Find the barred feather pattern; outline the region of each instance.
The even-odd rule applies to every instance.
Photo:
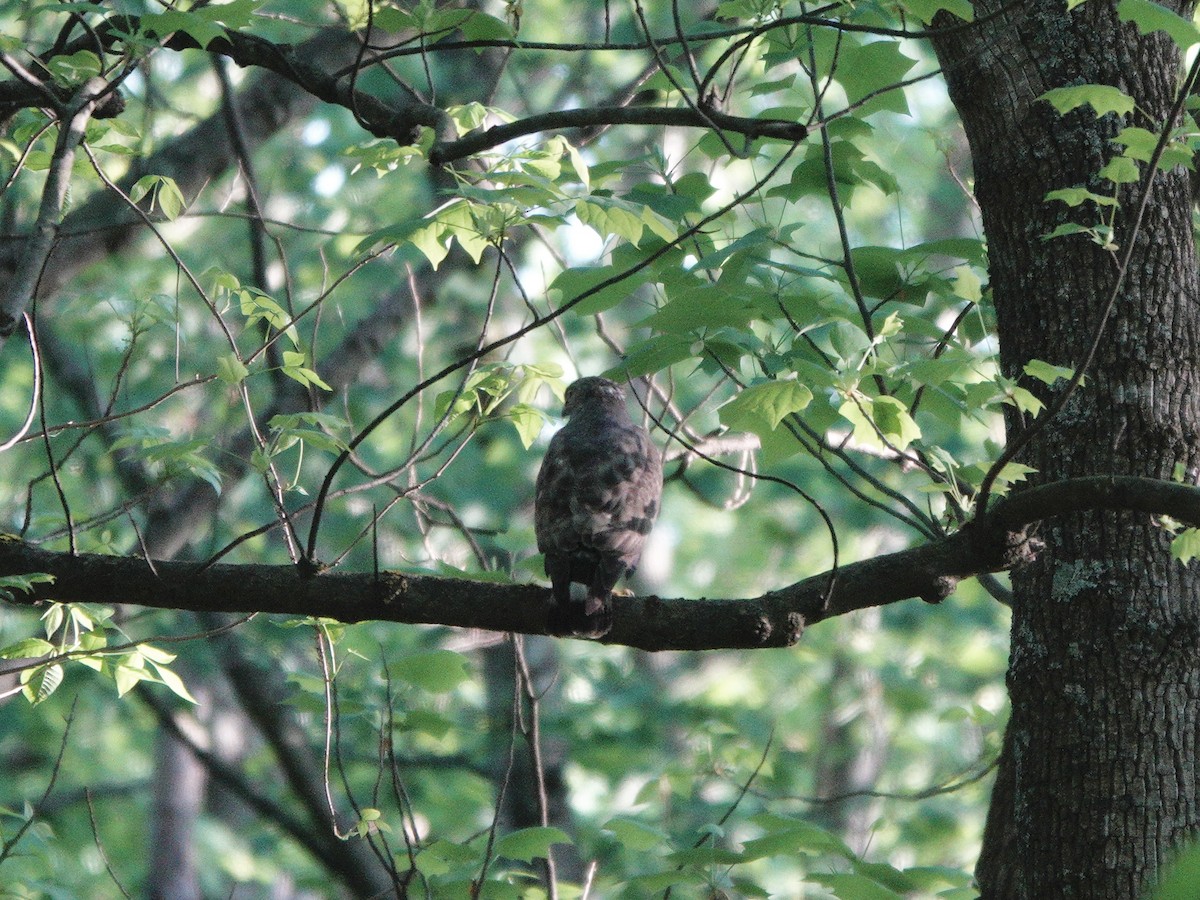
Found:
[[[663,483],[661,457],[646,431],[630,419],[621,387],[608,379],[587,376],[567,387],[563,411],[568,423],[552,438],[537,478],[535,498],[535,526],[538,548],[545,556],[545,571],[551,580],[554,603],[548,622],[551,632],[601,637],[611,625],[611,594],[617,580],[634,572],[659,511]],[[583,584],[586,593],[582,602],[572,600],[570,584]]]

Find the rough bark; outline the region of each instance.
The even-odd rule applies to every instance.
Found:
[[[1171,849],[1200,824],[1196,775],[1200,710],[1197,571],[1171,560],[1165,535],[1142,513],[1093,512],[1057,518],[1039,531],[1046,546],[1035,563],[1014,573],[1012,648],[1008,680],[1013,710],[977,873],[984,898],[1133,898],[1154,881]],[[1095,174],[1114,153],[1115,116],[1097,121],[1088,109],[1061,117],[1038,96],[1050,88],[1089,83],[1115,85],[1134,98],[1149,119],[1133,123],[1161,131],[1178,83],[1179,53],[1163,35],[1143,36],[1118,20],[1112,3],[1087,3],[1066,14],[1061,4],[1040,1],[1015,5],[978,29],[959,31],[935,43],[973,152],[976,187],[989,246],[990,271],[1005,373],[1016,377],[1030,358],[1070,366],[1082,360],[1117,278],[1116,258],[1081,235],[1045,241],[1042,237],[1073,215],[1060,204],[1044,202],[1046,191],[1078,185],[1098,186]],[[1044,482],[1088,475],[1135,475],[1170,478],[1177,465],[1194,470],[1200,414],[1197,277],[1187,176],[1179,168],[1156,177],[1127,272],[1085,384],[1021,457]],[[1123,247],[1129,242],[1137,189],[1123,190],[1115,240]],[[1002,6],[990,0],[974,5],[980,18]],[[1010,440],[1024,427],[1014,418],[1008,422]]]

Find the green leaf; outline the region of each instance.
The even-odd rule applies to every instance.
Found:
[[[54,693],[63,681],[64,673],[63,667],[58,664],[52,664],[39,667],[33,670],[27,670],[21,673],[21,678],[23,686],[22,691],[24,695],[31,704],[38,704],[45,700]]]
[[[1071,207],[1079,206],[1086,202],[1091,202],[1098,205],[1114,207],[1118,205],[1117,200],[1113,197],[1098,194],[1080,187],[1053,190],[1046,193],[1045,197],[1047,201],[1056,200],[1060,201]]]
[[[806,408],[813,398],[812,391],[805,385],[795,380],[777,380],[749,386],[720,408],[719,415],[721,422],[733,430],[756,432],[763,430],[774,430],[787,415],[801,411]]]
[[[953,292],[955,296],[977,303],[982,300],[982,281],[974,269],[968,265],[962,265],[955,268],[955,278],[953,286]]]
[[[1139,161],[1148,162],[1151,158],[1159,139],[1158,135],[1144,128],[1136,127],[1125,127],[1112,140],[1126,147],[1125,151],[1128,157]]]
[[[119,697],[123,696],[140,682],[147,679],[148,675],[141,654],[133,653],[125,657],[125,661],[117,664],[114,669],[114,677]]]
[[[1098,117],[1111,113],[1126,115],[1133,112],[1135,105],[1134,100],[1116,87],[1097,84],[1085,84],[1051,89],[1041,95],[1040,99],[1051,103],[1061,115],[1082,106],[1090,105]]]
[[[1067,223],[1058,226],[1049,233],[1043,236],[1043,240],[1049,240],[1054,238],[1078,234],[1093,234],[1093,230],[1081,225],[1074,223]]]
[[[157,175],[147,175],[138,179],[129,192],[130,199],[135,203],[139,202],[148,195],[151,197],[150,211],[157,206],[168,220],[175,220],[187,205],[182,192],[173,178]]]
[[[1061,379],[1069,381],[1075,373],[1073,368],[1054,365],[1041,360],[1034,359],[1029,361],[1023,368],[1025,374],[1051,386]]]
[[[516,35],[511,26],[499,18],[480,12],[476,11],[460,26],[464,39],[471,41],[494,40],[512,40]],[[487,48],[479,48],[480,52]]]
[[[216,39],[224,35],[226,27],[236,29],[250,25],[251,17],[260,0],[233,0],[227,3],[204,6],[188,11],[171,10],[161,13],[145,14],[140,17],[140,26],[143,34],[164,37],[178,31],[188,34],[203,48]]]
[[[25,573],[16,575],[0,576],[0,598],[11,598],[14,590],[24,593],[32,593],[35,584],[49,584],[55,582],[55,576],[45,573]]]
[[[629,880],[628,886],[641,889],[632,896],[644,896],[643,892],[660,893],[668,888],[680,885],[703,885],[707,881],[704,874],[693,869],[680,869],[674,867],[664,871],[637,876]]]
[[[198,706],[198,701],[190,694],[180,676],[166,665],[151,659],[150,661],[160,681],[174,693],[183,699]]]
[[[510,408],[506,417],[512,422],[525,449],[529,449],[540,433],[546,418],[541,410],[528,404],[517,403]]]
[[[1183,18],[1176,13],[1158,4],[1143,0],[1121,0],[1117,5],[1118,15],[1122,22],[1134,22],[1142,34],[1158,31],[1167,33],[1181,50],[1186,50],[1200,41],[1200,30],[1192,20]]]
[[[763,836],[743,843],[743,855],[747,861],[776,856],[790,856],[800,852],[820,856],[838,855],[849,856],[849,849],[835,836],[818,826],[798,820],[789,820]]]
[[[636,245],[641,239],[645,227],[641,211],[610,198],[602,199],[595,197],[575,201],[575,212],[580,221],[594,229],[601,237],[618,236]]]
[[[249,374],[249,370],[242,361],[231,352],[217,358],[217,374],[220,379],[230,385],[240,384]]]
[[[173,178],[162,176],[156,194],[158,203],[165,217],[169,220],[173,220],[177,218],[186,206],[186,202],[182,192]]]
[[[657,847],[667,846],[669,838],[665,832],[636,820],[623,817],[617,817],[609,820],[602,829],[611,833],[618,842],[628,850],[637,853],[643,853]]]
[[[641,341],[629,348],[625,360],[617,366],[603,373],[607,377],[619,382],[661,371],[694,355],[693,351],[694,343],[690,338],[666,334],[655,336],[645,341]]]
[[[856,115],[863,116],[883,110],[904,114],[909,112],[905,92],[900,89],[888,89],[903,79],[917,62],[901,52],[899,41],[877,40],[842,49],[834,75],[845,91],[848,103],[857,104],[869,97],[865,104],[859,105]]]
[[[559,307],[582,297],[572,308],[578,315],[591,315],[605,311],[619,304],[640,281],[636,276],[603,287],[599,286],[618,275],[620,270],[613,266],[605,266],[568,269],[558,275],[550,285],[550,290],[559,293]]]
[[[305,353],[297,351],[283,351],[283,372],[287,376],[306,386],[312,385],[326,391],[332,391],[331,387],[317,375],[314,370],[304,365],[307,360]]]
[[[392,666],[393,674],[405,681],[423,688],[433,693],[447,693],[470,678],[466,658],[461,654],[449,650],[435,649],[412,654],[401,659]]]
[[[715,285],[701,283],[693,287],[674,291],[670,300],[640,323],[661,332],[686,333],[727,326],[740,329],[746,326],[755,316],[755,309],[729,295],[727,291]]]
[[[904,895],[895,892],[879,884],[872,879],[857,873],[818,873],[807,876],[809,880],[828,887],[839,900],[904,900]]]
[[[54,652],[55,646],[49,642],[40,638],[29,637],[18,641],[0,649],[0,658],[7,659],[21,659],[36,658],[48,655]]]
[[[1200,528],[1186,528],[1174,537],[1171,544],[1171,555],[1182,563],[1186,564],[1196,557],[1200,555]]]
[[[55,56],[49,59],[45,64],[48,70],[55,81],[66,86],[81,85],[90,78],[97,76],[101,73],[102,67],[100,59],[94,52],[87,50],[80,50],[68,56]]]
[[[903,402],[892,396],[870,397],[859,394],[853,399],[849,399],[839,407],[839,413],[854,425],[854,440],[862,445],[883,448],[889,447],[899,451],[906,449],[911,442],[921,437],[921,431]]]
[[[1137,183],[1140,179],[1140,171],[1135,161],[1125,156],[1116,156],[1098,171],[1099,176],[1117,184]]]
[[[904,288],[905,280],[900,271],[899,266],[903,251],[888,247],[874,246],[861,246],[851,250],[851,258],[860,287],[867,296],[890,300]]]
[[[1036,416],[1044,409],[1044,403],[1031,392],[1024,388],[1014,387],[1010,389],[1006,400],[1023,412]]]
[[[547,856],[550,846],[554,844],[569,844],[573,841],[564,831],[555,827],[530,827],[506,834],[496,842],[495,852],[500,856],[529,863],[538,858],[543,858]]]
[[[934,18],[938,12],[944,10],[966,22],[974,22],[974,11],[970,0],[902,0],[902,6],[927,25],[931,24]]]
[[[1134,160],[1145,162],[1151,161],[1160,138],[1158,134],[1143,128],[1129,127],[1121,130],[1112,140],[1125,148],[1124,155]],[[1166,145],[1159,160],[1158,165],[1161,170],[1168,170],[1177,165],[1192,166],[1192,150],[1183,142],[1173,140]]]

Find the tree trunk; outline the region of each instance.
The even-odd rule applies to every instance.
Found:
[[[1143,515],[1103,513],[1043,522],[1044,551],[1036,562],[1014,573],[1012,649],[1008,676],[1012,713],[977,872],[984,898],[1134,898],[1153,883],[1172,848],[1200,824],[1197,787],[1200,681],[1196,566],[1186,567],[1169,557],[1169,536]],[[1179,53],[1161,33],[1144,37],[1118,20],[1112,3],[1086,3],[1067,14],[1060,3],[1032,0],[978,27],[955,31],[934,43],[972,148],[978,196],[989,246],[990,270],[1004,374],[1017,378],[1030,358],[1073,367],[1082,361],[1117,279],[1117,259],[1130,238],[1137,202],[1137,185],[1122,191],[1116,223],[1116,257],[1083,235],[1042,240],[1058,225],[1090,214],[1043,198],[1048,190],[1083,185],[1102,193],[1112,189],[1095,174],[1118,150],[1109,140],[1123,123],[1082,109],[1063,116],[1037,97],[1052,88],[1086,83],[1116,85],[1137,101],[1136,124],[1160,133],[1178,85]],[[1171,478],[1178,465],[1192,473],[1200,462],[1197,272],[1187,174],[1178,168],[1156,177],[1126,275],[1084,386],[1019,458],[1037,469],[1036,481],[1105,473]],[[1002,7],[1001,1],[975,2],[980,20]],[[1012,415],[1007,423],[1010,441],[1028,424]],[[1040,393],[1048,401],[1063,386]]]

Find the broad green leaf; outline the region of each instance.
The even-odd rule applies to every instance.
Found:
[[[1048,191],[1045,196],[1046,201],[1057,200],[1073,207],[1081,205],[1086,202],[1091,202],[1098,205],[1114,207],[1118,205],[1117,201],[1114,197],[1097,194],[1084,188],[1075,187]]]
[[[113,674],[119,696],[123,696],[140,682],[147,679],[148,675],[143,659],[139,654],[133,653],[125,657],[123,662],[118,663],[114,668]]]
[[[157,175],[147,175],[138,179],[129,191],[130,199],[135,203],[139,202],[148,195],[151,197],[151,211],[157,206],[168,220],[173,220],[182,212],[186,204],[182,192],[173,178]]]
[[[955,278],[953,286],[953,291],[955,296],[977,303],[982,300],[982,282],[979,276],[971,266],[963,265],[955,268]]]
[[[903,251],[888,247],[874,246],[855,247],[851,252],[851,257],[860,288],[866,296],[889,300],[899,294],[905,284],[905,280],[899,268],[899,264]]]
[[[1131,126],[1121,129],[1112,140],[1125,148],[1125,154],[1132,159],[1145,162],[1150,160],[1159,141],[1159,135],[1145,128]]]
[[[610,832],[623,847],[632,852],[643,853],[652,849],[665,846],[669,843],[669,836],[659,829],[636,820],[623,817],[618,817],[609,820],[603,827],[604,830]]]
[[[242,361],[231,352],[217,358],[217,374],[220,379],[230,385],[236,385],[243,381],[249,374],[249,370]]]
[[[64,675],[63,667],[57,663],[38,667],[32,670],[27,670],[21,673],[22,693],[31,704],[36,704],[45,700],[53,694],[62,683]]]
[[[1048,385],[1052,385],[1060,379],[1069,380],[1074,376],[1074,368],[1054,365],[1041,360],[1034,359],[1029,361],[1023,368],[1024,373]]]
[[[762,858],[778,856],[789,856],[800,853],[822,856],[834,855],[849,856],[849,851],[841,841],[829,832],[815,825],[798,820],[794,820],[758,838],[743,842],[743,854],[747,861]]]
[[[405,714],[398,724],[404,729],[428,735],[439,740],[443,738],[457,727],[455,722],[431,710],[416,709]]]
[[[559,274],[550,286],[550,290],[559,293],[559,307],[583,297],[571,308],[579,315],[590,315],[613,308],[626,298],[632,289],[639,282],[637,278],[619,280],[612,284],[600,287],[620,273],[615,266],[597,266],[599,267],[569,269]]]
[[[68,56],[53,56],[45,63],[46,67],[55,81],[66,86],[82,85],[89,79],[100,74],[103,69],[99,58],[94,52],[87,50],[80,50]]]
[[[5,659],[34,658],[45,656],[54,652],[55,646],[48,641],[38,638],[30,637],[18,641],[0,649],[0,657]]]
[[[164,175],[160,180],[156,193],[157,202],[164,216],[169,220],[173,220],[177,218],[186,206],[185,199],[175,180]]]
[[[595,198],[577,200],[574,206],[576,215],[582,223],[591,227],[602,237],[617,236],[636,245],[641,239],[644,229],[641,213],[613,201],[601,203]]]
[[[1092,230],[1084,226],[1074,223],[1065,223],[1058,226],[1046,235],[1043,235],[1043,240],[1048,240],[1060,237],[1079,234],[1093,234]]]
[[[974,22],[974,11],[970,0],[902,0],[901,5],[912,13],[926,25],[930,25],[937,13],[943,10],[966,22]]]
[[[1139,127],[1126,127],[1112,138],[1113,142],[1125,147],[1124,155],[1134,160],[1148,163],[1152,158],[1160,139],[1160,134]],[[1192,167],[1192,150],[1183,142],[1174,140],[1167,143],[1158,161],[1159,170],[1168,170],[1177,165]]]
[[[629,880],[628,884],[632,887],[639,889],[633,896],[646,896],[644,892],[655,893],[660,893],[668,888],[680,885],[702,885],[707,882],[704,873],[688,868],[679,868],[673,867],[660,872],[637,876]]]
[[[151,659],[151,664],[161,682],[179,697],[193,704],[198,705],[198,701],[189,693],[181,677],[165,664]]]
[[[552,844],[572,844],[571,838],[558,827],[530,827],[506,834],[496,842],[495,849],[497,855],[530,863],[536,858],[545,858]]]
[[[0,597],[12,597],[12,591],[20,591],[24,593],[32,593],[35,584],[49,584],[55,582],[55,576],[45,573],[24,573],[15,575],[0,576]]]
[[[856,114],[863,116],[883,110],[904,114],[909,112],[906,96],[902,89],[890,89],[911,70],[917,61],[903,54],[898,40],[876,40],[843,49],[840,54],[835,77],[845,90],[850,105],[860,104]]]
[[[1171,548],[1172,556],[1185,564],[1200,555],[1200,528],[1186,528],[1172,539]]]
[[[511,26],[502,20],[486,13],[475,11],[460,26],[464,39],[471,41],[498,40],[511,40],[516,36]]]
[[[1140,179],[1140,172],[1135,160],[1125,156],[1116,156],[1100,169],[1099,176],[1117,184],[1137,183]]]
[[[447,693],[470,678],[465,656],[449,650],[435,649],[411,654],[392,664],[392,673],[400,679],[421,687],[433,693]]]
[[[862,445],[904,451],[912,441],[921,438],[921,431],[903,402],[891,396],[871,397],[859,394],[847,400],[839,407],[839,413],[854,425],[854,440]]]
[[[681,334],[726,326],[742,329],[754,318],[755,310],[715,285],[701,283],[696,287],[675,292],[665,304],[640,323],[660,332]]]
[[[897,893],[858,873],[817,873],[808,875],[808,880],[828,887],[839,900],[904,900],[904,895]]]
[[[445,236],[443,226],[436,221],[409,232],[407,240],[427,258],[431,266],[435,271],[449,253],[449,240]]]
[[[508,411],[507,416],[514,426],[524,448],[528,450],[540,433],[546,418],[541,410],[528,404],[519,403],[512,406]]]
[[[1090,105],[1098,117],[1110,113],[1126,115],[1133,112],[1135,106],[1133,99],[1117,88],[1108,85],[1092,84],[1086,84],[1051,89],[1041,95],[1040,99],[1050,102],[1061,115],[1082,106]]]
[[[1031,392],[1024,388],[1018,387],[1012,387],[1007,399],[1021,411],[1036,416],[1044,409],[1044,403]]]
[[[283,370],[285,375],[307,386],[312,385],[326,391],[332,391],[331,387],[323,380],[317,374],[314,370],[304,364],[307,360],[306,354],[298,351],[283,351]]]
[[[1200,30],[1192,20],[1183,18],[1171,10],[1148,0],[1121,0],[1117,5],[1118,17],[1124,22],[1134,22],[1143,35],[1157,30],[1167,33],[1181,50],[1187,50],[1193,45],[1200,42]]]
[[[693,356],[694,341],[687,336],[666,335],[657,335],[630,347],[623,362],[618,366],[605,372],[605,376],[620,382],[633,378],[658,372]]]
[[[783,419],[790,414],[799,412],[806,408],[813,398],[812,391],[805,385],[795,380],[778,380],[749,386],[720,408],[719,415],[722,422],[731,429],[758,433],[763,430],[774,430]]]
[[[745,861],[744,856],[740,853],[720,847],[715,847],[706,842],[703,846],[695,847],[690,847],[670,853],[667,858],[672,862],[681,865],[694,865],[706,868],[715,865],[722,865],[731,866]]]

